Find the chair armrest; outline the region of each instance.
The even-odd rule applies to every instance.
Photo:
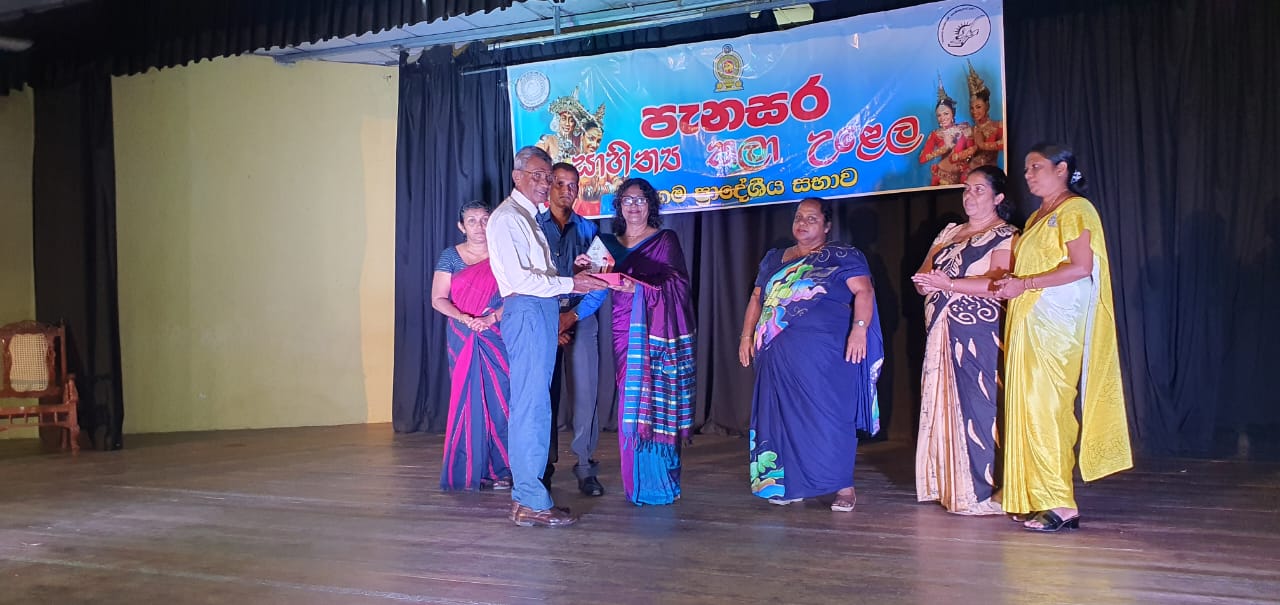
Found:
[[[65,378],[63,386],[63,403],[79,403],[78,391],[76,386],[74,373],[68,373]]]

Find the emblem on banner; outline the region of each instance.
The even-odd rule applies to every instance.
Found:
[[[517,80],[515,86],[516,96],[523,108],[531,111],[537,108],[547,101],[550,91],[549,81],[546,75],[539,71],[529,71],[521,75]]]
[[[741,57],[730,44],[725,44],[721,52],[713,59],[713,67],[717,81],[715,92],[722,92],[742,90],[741,74],[743,62]]]
[[[964,4],[951,8],[938,23],[938,41],[943,50],[954,56],[965,56],[973,54],[984,47],[990,37],[992,27],[990,18],[984,10],[974,5]]]

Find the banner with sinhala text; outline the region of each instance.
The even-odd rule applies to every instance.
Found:
[[[971,167],[984,164],[1005,165],[1002,4],[999,0],[940,2],[732,39],[522,65],[507,69],[515,146],[539,145],[557,161],[573,162],[581,174],[579,213],[587,217],[613,216],[613,193],[626,177],[645,177],[660,193],[664,213],[797,201],[809,196],[842,197],[957,185]]]

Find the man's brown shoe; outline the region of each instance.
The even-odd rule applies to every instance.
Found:
[[[554,507],[546,510],[538,511],[526,506],[513,502],[509,518],[518,526],[562,527],[571,525],[577,522],[578,517],[570,513],[568,509],[556,508]]]

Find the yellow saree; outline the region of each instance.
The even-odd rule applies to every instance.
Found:
[[[1132,460],[1118,354],[1108,255],[1101,223],[1095,208],[1083,197],[1072,197],[1061,204],[1049,217],[1034,212],[1014,250],[1014,273],[1018,276],[1036,275],[1054,269],[1067,259],[1066,244],[1089,230],[1094,259],[1092,276],[1069,284],[1026,292],[1009,302],[1006,317],[1006,365],[1005,372],[1006,432],[1003,507],[1008,513],[1026,513],[1057,508],[1077,508],[1073,491],[1074,445],[1079,431],[1081,475],[1087,482],[1132,467]],[[1081,421],[1078,425],[1074,405],[1081,392]]]

